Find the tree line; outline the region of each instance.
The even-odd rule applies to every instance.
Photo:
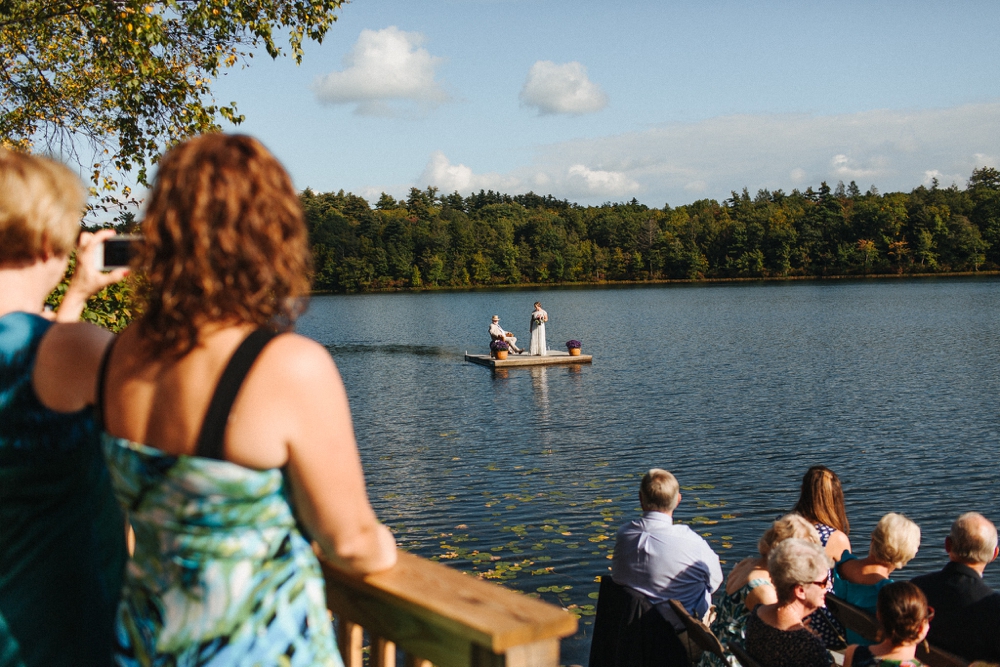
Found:
[[[920,186],[909,193],[880,193],[873,187],[863,194],[854,182],[790,192],[762,190],[752,197],[746,189],[723,201],[704,199],[679,207],[651,208],[636,201],[589,206],[531,193],[514,196],[486,190],[468,197],[412,188],[404,201],[383,193],[373,208],[365,198],[344,192],[316,193],[307,188],[301,195],[314,256],[314,289],[342,292],[441,286],[457,287],[545,283],[810,276],[840,276],[1000,270],[1000,171],[986,167],[975,170],[965,187]]]

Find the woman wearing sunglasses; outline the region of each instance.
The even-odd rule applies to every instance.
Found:
[[[915,585],[909,582],[893,582],[880,589],[877,602],[877,616],[882,629],[880,635],[884,641],[868,647],[855,645],[849,646],[845,653],[844,667],[919,667],[924,664],[915,658],[916,647],[925,639],[935,612],[928,604],[924,593]]]
[[[780,542],[771,552],[768,558],[768,568],[778,601],[774,604],[760,605],[747,619],[745,649],[750,656],[767,667],[825,667],[831,664],[832,659],[822,639],[803,623],[804,619],[824,604],[831,560],[821,545],[793,538]]]

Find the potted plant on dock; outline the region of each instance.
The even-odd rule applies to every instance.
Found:
[[[581,353],[581,342],[577,340],[571,340],[566,342],[566,346],[570,355],[573,356],[579,356]]]
[[[491,342],[490,347],[492,356],[499,360],[503,360],[507,358],[509,346],[505,340],[499,339]]]

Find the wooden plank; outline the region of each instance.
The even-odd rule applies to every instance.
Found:
[[[396,647],[394,643],[382,637],[375,637],[372,642],[370,667],[395,667],[396,661]]]
[[[568,636],[576,632],[578,619],[562,609],[405,552],[399,551],[397,565],[391,569],[357,579],[325,566],[328,600],[331,611],[361,623],[373,633],[396,642],[404,651],[422,656],[443,667],[448,664],[439,658],[440,650],[429,646],[438,642],[450,650],[477,644],[499,654],[515,646]]]
[[[585,364],[592,363],[593,355],[584,355],[572,356],[565,352],[551,351],[546,356],[521,355],[508,355],[508,359],[502,360],[495,359],[485,354],[479,355],[465,353],[465,361],[492,368],[501,368],[554,365]]]
[[[559,667],[559,641],[555,639],[512,647],[505,655],[496,655],[481,647],[474,646],[471,663],[472,667]]]
[[[843,625],[869,641],[875,642],[880,628],[874,615],[830,593],[826,594],[826,606]]]
[[[690,638],[703,650],[711,652],[721,658],[725,659],[725,651],[720,641],[714,634],[709,627],[700,620],[692,617],[686,609],[678,600],[670,599],[668,604],[684,625]]]
[[[917,650],[917,658],[922,662],[929,667],[966,667],[971,663],[963,658],[924,642],[918,645]],[[925,644],[929,650],[924,649]]]
[[[342,659],[344,663],[344,667],[363,667],[363,629],[361,625],[341,617],[338,624],[338,644]]]

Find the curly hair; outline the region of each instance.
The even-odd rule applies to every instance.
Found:
[[[79,177],[63,164],[40,156],[15,152],[0,148],[0,263],[29,262],[39,258],[48,250],[58,255],[67,255],[75,249],[86,202],[86,191]]]
[[[898,581],[886,585],[879,590],[877,601],[877,617],[881,626],[880,638],[890,640],[893,645],[897,646],[916,641],[921,638],[923,624],[930,616],[927,598],[920,588],[908,581]]]
[[[305,224],[300,204],[287,172],[259,141],[244,135],[208,134],[186,141],[169,151],[160,162],[142,229],[145,240],[132,266],[143,278],[140,292],[143,315],[137,326],[150,352],[182,356],[198,344],[198,329],[206,323],[249,324],[288,329],[305,309],[311,265]]]
[[[808,520],[825,524],[850,535],[850,525],[846,515],[844,499],[841,483],[837,475],[831,470],[823,466],[813,466],[805,474],[802,481],[800,497],[792,511],[800,514]]]

